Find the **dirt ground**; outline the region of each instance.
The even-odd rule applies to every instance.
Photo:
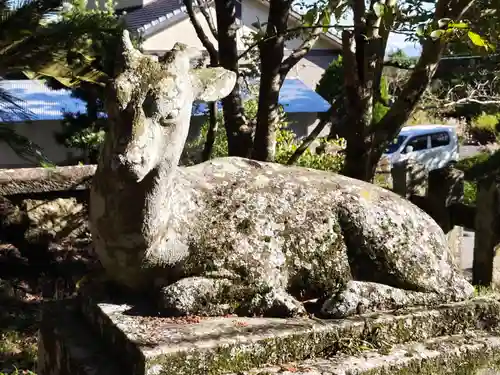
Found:
[[[0,375],[15,374],[35,374],[37,355],[37,332],[41,309],[45,302],[70,296],[75,292],[75,284],[79,280],[97,264],[95,259],[91,254],[89,242],[84,239],[74,243],[68,243],[60,245],[49,250],[41,248],[20,250],[12,244],[0,242]]]

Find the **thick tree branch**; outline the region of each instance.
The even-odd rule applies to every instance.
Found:
[[[397,132],[401,126],[407,119],[412,110],[420,99],[425,90],[428,86],[436,70],[446,43],[441,39],[434,40],[428,37],[423,44],[422,53],[407,83],[399,96],[389,111],[379,123],[374,125],[372,131],[392,134]],[[459,18],[466,10],[473,0],[461,1],[466,8],[449,10],[450,0],[439,0],[437,4],[434,18],[435,22],[442,18],[449,17],[453,19]]]
[[[287,162],[287,165],[293,165],[302,155],[305,151],[319,135],[326,126],[331,123],[331,119],[337,109],[337,104],[340,98],[335,99],[330,108],[325,114],[310,134],[305,138],[303,140],[301,144],[295,151],[292,155]],[[330,126],[334,126],[333,124]]]
[[[304,40],[299,47],[292,52],[282,63],[280,69],[280,73],[282,81],[291,69],[309,52],[319,38],[324,28],[323,24],[325,20],[335,9],[339,4],[340,0],[329,0],[329,1],[326,7],[323,11],[318,20],[315,27]]]
[[[216,65],[218,62],[218,52],[214,45],[209,39],[195,15],[193,8],[193,0],[183,0],[185,6],[189,17],[192,24],[198,37],[205,48],[209,54],[211,62],[211,65]]]
[[[390,32],[393,26],[395,18],[395,14],[396,0],[386,0],[384,4],[385,8],[384,12],[387,16],[379,19],[379,37],[377,41],[376,62],[374,73],[374,80],[373,87],[375,87],[375,91],[374,96],[375,102],[381,102],[381,94],[380,89],[383,70],[385,64],[384,63],[385,52],[387,48],[387,44]]]

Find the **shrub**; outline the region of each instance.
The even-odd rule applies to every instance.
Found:
[[[343,167],[344,156],[340,153],[332,153],[326,152],[318,153],[307,149],[297,161],[295,165],[315,169],[337,172]],[[297,140],[294,133],[287,129],[288,124],[283,113],[281,113],[281,118],[276,136],[276,150],[275,161],[281,164],[285,164],[300,145],[300,140]],[[187,144],[181,162],[184,165],[192,165],[200,162],[201,150],[203,149],[208,131],[209,126],[208,121],[202,127],[200,136],[194,141]],[[213,148],[211,157],[214,158],[228,156],[228,147],[227,138],[223,124],[222,114],[217,117],[218,127]],[[245,114],[250,121],[256,117],[258,103],[254,98],[245,102]],[[345,149],[345,141],[341,139],[328,140],[324,138],[319,139],[323,146],[330,146],[336,149],[341,150]]]
[[[483,152],[467,158],[462,159],[457,162],[455,166],[457,169],[461,170],[465,173],[469,172],[471,168],[488,160],[490,156],[488,153]]]
[[[497,126],[499,122],[498,114],[490,114],[482,113],[482,114],[473,119],[470,129],[470,134],[473,139],[482,144],[490,143],[496,141],[498,134]]]
[[[466,180],[464,182],[464,203],[469,204],[475,204],[476,200],[477,190],[477,183],[476,179],[472,175],[482,174],[483,172],[486,173],[487,165],[490,159],[491,155],[487,152],[483,152],[478,154],[471,157],[465,158],[457,162],[458,163],[454,166],[458,169],[463,171],[465,175]]]
[[[476,201],[477,191],[477,183],[472,181],[464,181],[464,202],[465,204],[474,205]]]

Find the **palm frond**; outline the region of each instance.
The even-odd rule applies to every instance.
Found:
[[[32,118],[33,113],[22,105],[23,101],[13,95],[0,86],[0,141],[6,144],[21,158],[33,164],[51,164],[45,156],[40,146],[33,142],[28,138],[16,132],[13,125],[8,125],[7,122],[13,123],[16,122],[28,121]]]
[[[0,123],[0,141],[5,143],[22,159],[32,164],[44,165],[51,164],[49,160],[44,155],[41,147],[26,137],[20,134],[13,129],[13,127],[4,123]]]
[[[2,6],[0,6],[0,50],[11,44],[15,44],[35,31],[39,27],[41,19],[49,12],[53,11],[60,7],[62,2],[61,0],[25,0],[21,1],[4,1]]]
[[[27,70],[40,72],[41,70],[60,69],[66,70],[62,73],[66,78],[72,71],[82,76],[79,71],[86,67],[91,67],[108,74],[112,72],[106,72],[112,64],[101,64],[102,54],[99,54],[98,47],[81,46],[82,40],[99,40],[103,47],[116,43],[115,39],[120,36],[117,30],[121,30],[117,25],[119,21],[113,20],[99,14],[84,14],[51,23],[40,29],[34,34],[0,53],[0,76],[6,72]],[[81,57],[93,52],[92,49],[96,50],[88,61]],[[68,51],[74,51],[70,60]],[[78,55],[79,50],[85,51],[85,53]],[[63,64],[67,68],[62,68]],[[97,65],[106,65],[106,67]]]
[[[23,101],[21,99],[17,98],[6,90],[0,86],[0,122],[23,121],[29,121],[32,116],[32,112],[22,106]]]

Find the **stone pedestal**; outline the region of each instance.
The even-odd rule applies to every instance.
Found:
[[[164,375],[295,374],[303,375],[332,374],[345,374],[350,369],[359,374],[368,374],[377,369],[377,374],[388,374],[407,369],[423,358],[408,356],[416,342],[421,341],[427,352],[431,352],[431,365],[443,360],[447,363],[447,370],[461,368],[470,360],[472,368],[478,368],[479,357],[465,358],[465,353],[481,354],[480,368],[493,368],[493,359],[500,354],[500,339],[487,333],[499,327],[500,303],[494,298],[476,300],[444,306],[434,309],[416,308],[399,310],[395,313],[379,313],[343,320],[246,318],[236,317],[202,318],[197,317],[179,318],[164,318],[147,313],[136,305],[85,295],[78,299],[58,302],[44,311],[40,332],[39,361],[38,375],[154,375]],[[437,339],[441,346],[433,344]],[[486,343],[489,351],[483,350]],[[436,348],[446,348],[441,352]]]

